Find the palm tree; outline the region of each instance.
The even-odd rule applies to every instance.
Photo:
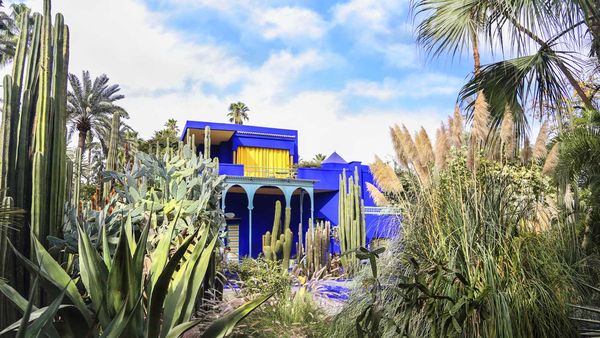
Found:
[[[17,41],[20,34],[19,30],[20,28],[20,23],[24,15],[28,15],[28,20],[30,20],[30,27],[33,27],[33,17],[29,14],[30,10],[25,4],[22,3],[18,4],[12,4],[10,7],[11,11],[9,15],[6,11],[0,11],[0,65],[5,65],[11,61],[14,56]],[[2,7],[2,3],[0,1],[0,7]],[[31,35],[31,28],[29,33]]]
[[[89,71],[83,71],[81,81],[75,74],[69,74],[69,80],[72,90],[68,92],[67,98],[68,102],[67,113],[68,111],[69,137],[76,131],[79,133],[78,146],[83,154],[85,150],[86,140],[89,136],[102,140],[106,131],[110,129],[112,113],[119,110],[124,118],[128,118],[128,115],[124,109],[114,104],[114,102],[124,98],[124,95],[118,93],[120,89],[118,84],[108,85],[109,79],[105,74],[100,75],[92,82]]]
[[[574,75],[582,66],[583,55],[574,52],[576,46],[586,45],[588,36],[592,38],[591,54],[597,54],[595,49],[600,43],[599,9],[596,1],[590,0],[414,0],[413,4],[416,14],[427,16],[420,25],[418,41],[425,46],[427,51],[434,56],[444,52],[458,55],[469,42],[476,47],[474,33],[479,32],[485,34],[487,47],[501,56],[508,48],[516,57],[486,65],[475,71],[471,79],[462,89],[458,99],[467,103],[468,118],[472,118],[474,97],[482,91],[489,102],[493,128],[498,128],[508,107],[512,113],[518,136],[525,135],[527,126],[526,107],[531,104],[541,112],[548,103],[557,103],[567,96],[569,90],[573,87],[586,109],[596,109]]]
[[[318,153],[314,156],[313,161],[320,164],[323,160],[325,160],[327,156],[321,153]]]
[[[470,46],[473,55],[474,69],[475,75],[480,72],[481,66],[478,35],[482,33],[485,26],[487,1],[457,0],[420,0],[412,2],[414,10],[417,15],[424,15],[425,17],[417,27],[417,41],[424,47],[427,52],[433,56],[438,56],[443,53],[450,52],[453,54],[462,53],[463,48]],[[473,3],[469,6],[466,4]]]
[[[229,122],[232,122],[236,124],[242,125],[244,121],[248,121],[249,120],[247,112],[249,111],[249,108],[243,103],[239,101],[235,103],[231,103],[229,107],[229,112],[227,116],[229,117]]]
[[[559,136],[559,159],[556,170],[556,177],[562,188],[570,186],[576,191],[575,207],[582,210],[575,210],[576,212],[583,211],[588,216],[583,220],[586,226],[583,242],[583,248],[588,250],[591,238],[597,238],[600,233],[600,168],[598,164],[600,160],[600,113],[596,111],[583,111],[582,116],[571,120],[571,127]],[[579,195],[583,195],[586,203],[578,203]],[[576,193],[579,188],[587,190],[586,194]]]

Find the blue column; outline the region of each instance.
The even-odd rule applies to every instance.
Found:
[[[242,186],[247,193],[248,201],[248,206],[249,224],[248,233],[249,233],[248,237],[249,249],[248,247],[249,253],[249,257],[252,257],[252,237],[253,233],[252,228],[252,216],[253,204],[253,200],[255,193],[258,188],[256,185],[244,185]]]

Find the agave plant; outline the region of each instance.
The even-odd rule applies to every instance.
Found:
[[[62,291],[72,305],[60,306],[62,295],[47,308],[36,310],[36,316],[30,316],[32,305],[21,297],[8,285],[2,283],[0,290],[20,308],[33,323],[27,327],[51,326],[55,312],[63,319],[52,328],[61,336],[86,336],[91,332],[97,332],[108,337],[177,337],[203,320],[203,318],[192,320],[196,300],[217,241],[217,236],[211,236],[208,226],[202,226],[186,237],[181,245],[171,254],[172,239],[179,216],[168,225],[167,236],[163,237],[151,253],[148,248],[148,236],[151,222],[147,223],[136,243],[130,216],[121,227],[116,250],[112,259],[108,253],[106,236],[102,235],[102,251],[95,248],[86,232],[79,228],[79,266],[81,282],[85,290],[83,297],[72,278],[45,249],[38,240],[34,240],[35,263],[15,251],[21,261],[30,271],[35,272],[46,282]],[[239,310],[226,319],[215,323],[218,328],[209,328],[211,332],[221,334],[230,329],[231,322],[241,320]],[[264,302],[270,295],[265,295],[243,306],[246,314]],[[26,325],[28,321],[20,320],[0,333],[4,334]],[[152,261],[150,268],[145,270],[145,257],[150,257]],[[44,325],[35,323],[43,318]]]

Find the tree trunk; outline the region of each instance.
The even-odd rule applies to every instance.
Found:
[[[87,131],[81,130],[79,132],[78,142],[78,146],[81,150],[81,153],[84,154],[86,138],[87,138]]]
[[[480,54],[478,44],[478,40],[476,32],[473,31],[471,34],[472,46],[473,52],[474,68],[474,72],[475,76],[479,75],[481,70],[481,65]]]

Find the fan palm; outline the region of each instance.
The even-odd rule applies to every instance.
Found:
[[[502,54],[507,50],[516,57],[480,67],[461,91],[459,99],[468,103],[468,117],[472,118],[473,98],[482,90],[489,102],[493,128],[499,127],[507,107],[512,111],[517,133],[522,137],[527,127],[527,120],[524,107],[533,101],[534,107],[541,109],[549,103],[555,104],[567,96],[569,89],[573,88],[587,109],[596,109],[574,74],[583,66],[583,56],[573,51],[586,44],[588,37],[592,39],[592,54],[596,54],[594,49],[600,39],[600,27],[597,21],[599,10],[595,1],[588,0],[414,0],[413,7],[418,13],[427,16],[419,26],[418,40],[430,54],[437,55],[443,52],[449,52],[453,55],[459,54],[469,42],[469,37],[478,32],[487,37],[484,41],[495,54]]]
[[[588,248],[590,241],[590,236],[595,237],[600,233],[600,169],[597,164],[600,163],[600,114],[596,111],[583,112],[589,118],[583,123],[579,123],[563,133],[560,137],[560,153],[556,176],[563,187],[573,182],[585,189],[589,189],[589,195],[586,201],[586,208],[587,215],[585,237],[583,241],[584,250]]]
[[[231,103],[229,107],[229,112],[227,116],[229,117],[229,122],[232,122],[236,124],[243,124],[244,120],[248,122],[249,118],[247,113],[249,109],[244,103],[240,102],[235,102],[237,103]]]

